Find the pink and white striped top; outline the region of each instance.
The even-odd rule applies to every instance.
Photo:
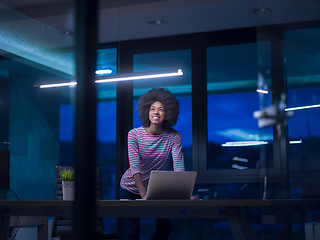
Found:
[[[158,171],[163,170],[168,170],[170,162],[172,156],[174,171],[184,171],[184,159],[182,151],[182,143],[180,133],[172,128],[159,135],[152,135],[146,132],[142,126],[129,131],[128,136],[128,153],[130,166],[123,175],[121,179],[120,186],[124,189],[135,194],[139,194],[138,190],[135,184],[133,177],[136,173],[141,173],[143,182],[146,189],[147,187],[151,171],[154,170]]]

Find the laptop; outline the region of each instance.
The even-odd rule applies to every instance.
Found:
[[[146,196],[146,200],[161,200],[165,199],[169,200],[169,199],[173,200],[178,199],[190,199],[192,195],[193,190],[197,174],[197,172],[193,171],[176,172],[172,171],[152,171],[150,177]]]

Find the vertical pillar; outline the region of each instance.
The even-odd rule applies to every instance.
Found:
[[[196,47],[195,45],[192,49],[192,126],[192,139],[193,144],[192,152],[194,161],[193,162],[193,169],[197,171],[207,171],[207,161],[205,162],[202,160],[207,159],[207,142],[208,136],[207,131],[207,118],[202,116],[207,116],[207,61],[206,48],[204,45],[200,45],[198,40]]]
[[[96,91],[95,80],[97,37],[97,15],[98,11],[97,4],[97,0],[78,0],[75,2],[76,16],[76,77],[77,81],[76,98],[75,131],[75,177],[76,185],[75,189],[74,220],[74,239],[81,240],[95,239],[95,226],[96,222],[95,203],[95,187],[96,147]]]
[[[123,173],[129,166],[128,158],[127,139],[128,132],[132,129],[133,125],[133,81],[125,81],[123,82],[117,82],[117,104],[116,127],[117,131],[116,136],[116,157],[117,161],[116,170],[116,180],[117,188],[116,197],[119,198],[120,181]],[[118,59],[119,73],[129,73],[133,72],[133,57],[132,48],[120,43],[118,46]]]

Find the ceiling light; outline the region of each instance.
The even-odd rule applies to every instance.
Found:
[[[261,7],[263,8],[256,8],[252,9],[252,12],[255,14],[269,13],[273,11],[271,9],[266,7]]]
[[[173,70],[153,71],[137,73],[125,74],[121,74],[106,76],[100,76],[96,78],[95,83],[100,83],[115,82],[119,81],[140,80],[147,79],[162,78],[169,77],[182,76],[184,72],[180,69],[176,69],[178,70]],[[60,82],[42,83],[36,83],[35,82],[34,87],[47,88],[62,87],[67,86],[73,86],[77,85],[77,81],[71,80],[67,82],[58,81]]]
[[[266,94],[268,94],[268,91],[266,90],[260,89],[255,90],[259,93]]]
[[[112,70],[110,69],[100,69],[102,70],[97,70],[94,72],[98,75],[102,75],[111,74],[112,72]]]
[[[151,20],[153,21],[148,21],[149,24],[153,26],[156,26],[168,24],[166,21],[162,20]]]
[[[183,71],[180,69],[177,70],[160,72],[148,72],[140,73],[126,74],[122,74],[114,75],[97,79],[95,82],[98,83],[114,82],[119,81],[138,80],[147,79],[159,78],[170,77],[179,76],[183,75]]]
[[[232,168],[240,170],[248,169],[248,167],[242,166],[236,165],[238,164],[232,164]]]
[[[251,146],[264,145],[269,143],[266,141],[237,141],[233,142],[227,142],[221,145],[224,147],[238,147],[247,146]]]
[[[73,86],[77,85],[77,82],[73,81],[71,81],[69,82],[54,83],[46,84],[36,84],[34,85],[35,87],[46,88],[63,87],[66,86]]]
[[[290,139],[289,144],[301,144],[302,143],[302,139],[298,140],[291,140]]]
[[[240,158],[235,156],[235,157],[232,158],[233,161],[235,161],[247,163],[248,161],[248,159],[244,158]]]
[[[65,36],[69,36],[73,35],[73,32],[69,31],[62,31],[61,34]]]
[[[299,110],[303,109],[316,108],[320,107],[320,104],[316,105],[311,105],[298,107],[288,108],[285,109],[285,111],[292,111]]]

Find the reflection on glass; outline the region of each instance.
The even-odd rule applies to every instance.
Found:
[[[115,199],[116,189],[116,160],[116,113],[116,85],[112,83],[97,84],[97,91],[98,100],[97,107],[97,128],[96,132],[97,142],[97,166],[101,167],[102,169],[103,199]],[[74,157],[73,153],[74,133],[74,118],[75,110],[74,104],[66,104],[60,106],[60,165],[73,165]],[[107,48],[105,49],[99,49],[97,54],[97,68],[102,65],[115,71],[111,74],[116,74],[116,53],[116,49],[112,48]]]
[[[98,99],[97,114],[97,165],[102,167],[103,199],[116,199],[116,127],[116,83],[103,83],[101,84],[97,84],[97,95]],[[109,70],[112,72],[106,75],[113,75],[117,73],[117,48],[104,48],[98,50],[97,57],[97,70]]]
[[[207,66],[208,72],[207,85],[208,95],[207,99],[208,103],[207,107],[208,117],[208,153],[207,170],[220,169],[236,169],[240,170],[266,167],[266,162],[268,162],[268,167],[272,167],[273,135],[271,127],[259,130],[257,121],[253,116],[253,112],[272,104],[271,94],[264,94],[257,92],[257,85],[266,90],[270,89],[270,66],[269,45],[266,43],[252,43],[246,44],[216,47],[211,47],[207,49]],[[261,154],[262,149],[266,150],[269,154]]]
[[[112,75],[117,73],[117,59],[116,57],[117,53],[117,49],[115,48],[101,48],[103,49],[99,49],[97,53],[97,59],[96,74],[99,75]]]
[[[75,73],[74,52],[74,39],[72,35],[63,34],[63,30],[53,27],[54,16],[46,16],[45,12],[32,17],[24,11],[33,10],[43,3],[30,5],[26,2],[21,2],[17,5],[10,2],[0,4],[0,21],[1,25],[0,44],[0,112],[1,116],[0,151],[10,150],[10,192],[15,194],[6,196],[11,199],[23,199],[30,200],[37,199],[42,200],[55,199],[55,170],[60,161],[60,157],[65,156],[61,142],[70,136],[71,132],[62,133],[60,127],[70,123],[73,119],[66,119],[63,114],[67,110],[63,107],[70,105],[74,100],[74,88],[57,89],[53,90],[33,88],[35,82],[63,81],[74,77]],[[70,16],[73,3],[67,4],[61,13]],[[64,26],[68,26],[68,31],[73,32],[73,24],[70,24],[69,19],[63,19],[67,22],[60,22]]]
[[[295,113],[294,117],[290,118],[288,122],[289,153],[291,189],[292,197],[299,198],[310,198],[319,196],[319,192],[317,187],[320,183],[319,173],[320,167],[319,161],[320,157],[319,142],[320,144],[320,129],[319,125],[320,113],[320,109],[316,107],[312,108],[297,109],[297,107],[310,106],[315,106],[320,104],[320,70],[319,66],[320,46],[319,40],[320,32],[320,28],[303,29],[286,31],[284,37],[284,50],[286,61],[285,65],[286,71],[287,90],[288,108],[292,108]]]

